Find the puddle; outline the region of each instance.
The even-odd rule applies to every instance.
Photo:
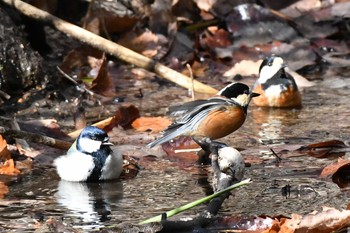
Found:
[[[289,216],[293,213],[305,214],[324,206],[330,206],[340,208],[346,208],[349,193],[343,192],[333,183],[329,180],[321,180],[318,176],[324,166],[333,162],[330,158],[318,159],[307,156],[295,156],[285,157],[281,153],[282,161],[276,165],[276,157],[267,149],[285,145],[301,145],[334,139],[347,141],[350,129],[350,104],[348,100],[349,87],[342,85],[332,85],[337,88],[330,89],[328,81],[304,90],[303,108],[299,110],[268,110],[251,106],[246,124],[238,131],[222,140],[235,147],[243,148],[242,154],[247,157],[252,156],[258,157],[263,161],[246,168],[245,178],[252,178],[253,183],[241,188],[225,202],[219,214],[226,216],[255,216],[260,214],[273,215],[281,214]],[[85,231],[96,230],[102,227],[122,223],[135,223],[197,199],[203,197],[207,191],[202,183],[205,177],[189,172],[178,168],[176,163],[164,159],[169,168],[160,174],[159,170],[145,169],[134,179],[123,181],[116,181],[99,184],[84,184],[59,181],[53,169],[36,168],[31,174],[10,183],[10,191],[4,199],[0,201],[0,227],[8,231],[33,232],[36,228],[34,219],[47,219],[50,215],[62,219],[64,223]],[[178,217],[193,216],[205,209],[204,204]],[[290,195],[287,199],[282,191],[288,184],[290,188]],[[349,153],[344,155],[349,158]]]

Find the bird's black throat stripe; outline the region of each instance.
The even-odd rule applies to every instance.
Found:
[[[99,150],[95,152],[89,153],[93,158],[95,166],[92,172],[88,178],[87,181],[99,181],[102,174],[102,168],[104,167],[106,160],[108,157],[108,156],[112,154],[112,151],[110,147],[106,145],[102,145],[100,149],[101,150]]]

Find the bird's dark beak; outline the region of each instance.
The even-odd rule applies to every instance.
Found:
[[[258,93],[253,92],[250,94],[251,98],[253,98],[261,95]]]

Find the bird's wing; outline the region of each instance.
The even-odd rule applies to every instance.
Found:
[[[199,100],[196,100],[192,101],[177,105],[171,106],[169,108],[168,114],[172,117],[180,117],[186,114],[190,111],[206,103],[209,100],[203,99]]]
[[[182,123],[184,124],[197,115],[203,111],[207,109],[215,108],[219,106],[223,106],[235,104],[232,100],[222,97],[214,97],[206,100],[196,101],[191,101],[197,103],[192,103],[190,102],[186,103],[188,107],[186,109],[187,111],[180,117],[176,120],[176,123]]]
[[[221,97],[214,97],[207,100],[198,102],[197,100],[195,105],[193,105],[193,108],[188,110],[185,114],[165,129],[161,138],[159,138],[147,145],[151,148],[157,145],[171,140],[178,136],[187,134],[194,130],[198,125],[211,111],[220,109],[224,106],[235,104],[235,102],[229,99]]]

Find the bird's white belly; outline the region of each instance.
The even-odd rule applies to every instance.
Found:
[[[100,180],[106,180],[115,179],[119,177],[121,173],[122,169],[123,161],[122,156],[118,151],[114,151],[112,155],[113,156],[108,156],[102,169]]]
[[[75,182],[86,181],[92,172],[95,165],[92,157],[77,151],[70,153],[67,155],[61,156],[53,161],[57,169],[57,172],[61,178],[61,179]]]

